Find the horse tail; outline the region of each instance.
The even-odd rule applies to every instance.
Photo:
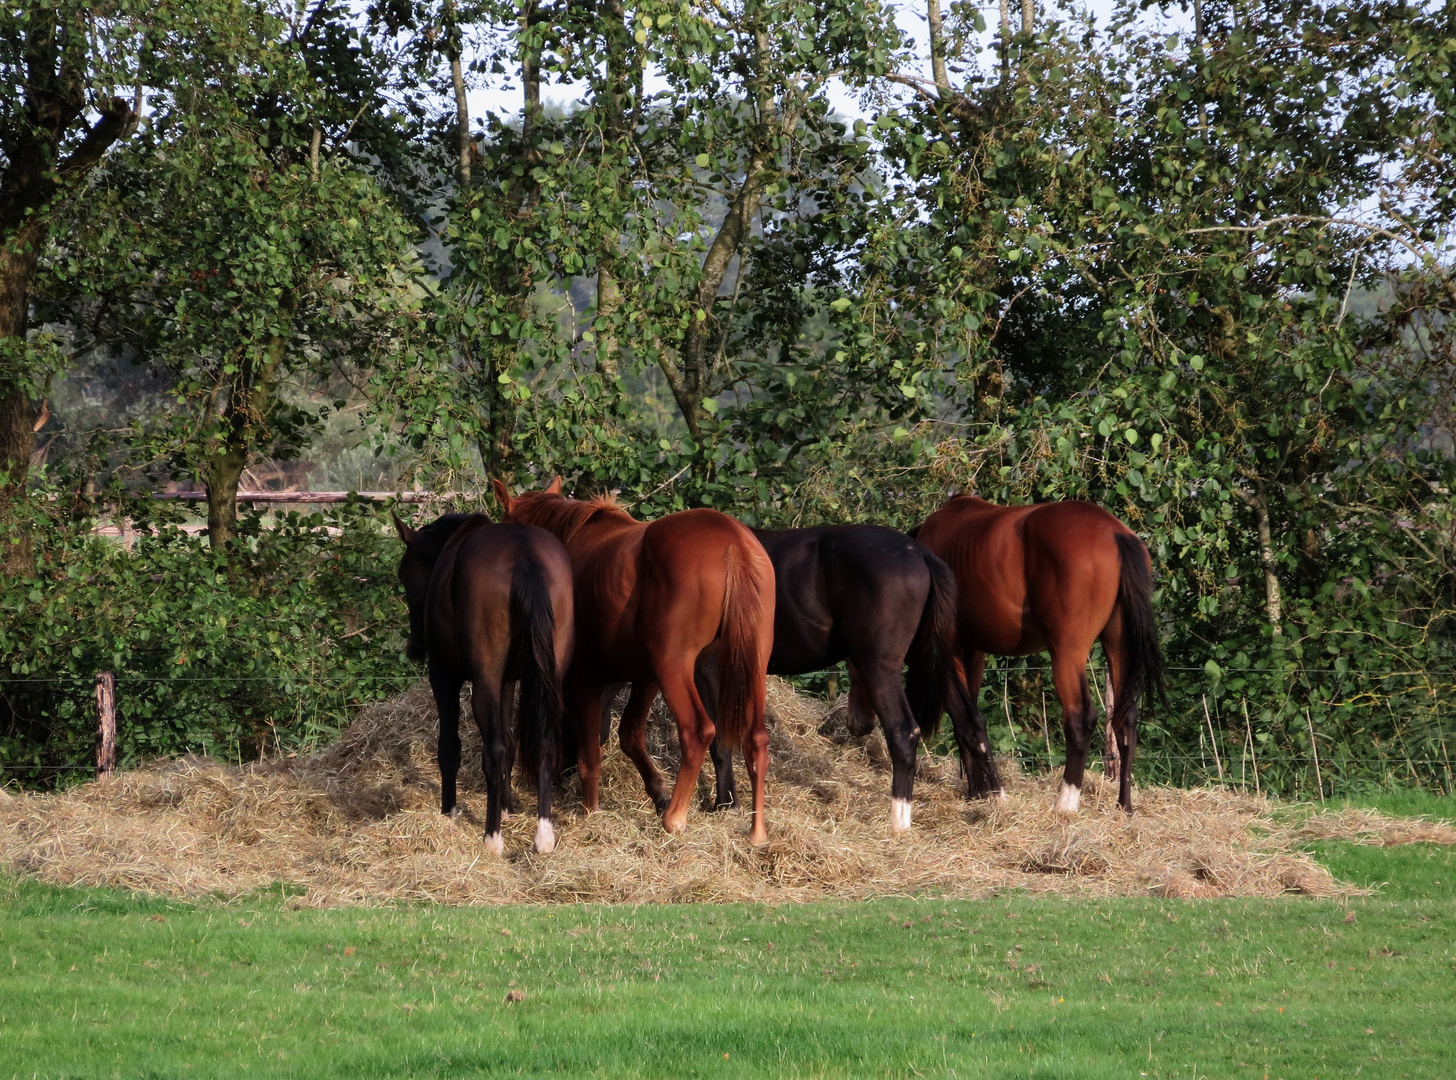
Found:
[[[728,548],[722,616],[719,633],[719,688],[716,730],[729,746],[737,746],[752,727],[754,715],[761,710],[766,658],[759,654],[760,628],[766,613],[765,597],[772,598],[772,585],[765,582],[764,566],[767,558],[755,558],[753,552],[740,542]]]
[[[1118,600],[1123,622],[1124,650],[1124,672],[1114,705],[1112,721],[1120,730],[1141,698],[1150,709],[1164,696],[1164,664],[1152,606],[1152,581],[1150,555],[1141,540],[1130,532],[1118,532],[1115,537],[1120,561]]]
[[[910,651],[911,670],[907,696],[923,738],[927,740],[935,735],[944,709],[947,693],[960,693],[960,686],[954,670],[954,655],[957,613],[956,582],[952,572],[945,562],[927,551],[925,555],[925,563],[930,576],[930,588],[919,626]]]
[[[540,561],[527,555],[517,560],[513,569],[509,603],[509,614],[512,631],[512,647],[520,674],[519,745],[524,765],[533,778],[544,759],[554,769],[560,742],[562,703],[559,674],[556,669],[555,642],[555,618],[550,594]]]

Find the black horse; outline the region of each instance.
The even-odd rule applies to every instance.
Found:
[[[536,851],[546,853],[556,846],[551,807],[553,782],[560,762],[562,719],[561,677],[570,662],[574,632],[573,585],[569,556],[555,536],[534,527],[491,523],[484,515],[447,514],[416,531],[393,519],[405,549],[398,570],[409,610],[410,630],[405,652],[410,659],[426,660],[440,721],[438,750],[442,813],[457,814],[457,776],[461,759],[459,692],[467,678],[472,684],[472,706],[483,744],[483,771],[487,787],[486,846],[499,855],[503,850],[501,820],[509,795],[514,756],[508,716],[517,681],[522,692],[519,713],[520,746],[524,762],[537,778]]]
[[[943,710],[951,713],[958,742],[975,739],[983,752],[987,743],[984,723],[970,707],[953,667],[956,624],[956,582],[948,567],[925,547],[898,530],[874,525],[828,525],[794,530],[754,530],[774,565],[777,585],[774,644],[768,669],[770,674],[795,675],[820,670],[847,659],[850,673],[850,731],[858,735],[867,734],[879,716],[892,762],[891,825],[896,831],[909,829],[917,751],[921,738],[933,735]],[[736,796],[730,753],[714,743],[711,751],[716,771],[716,807],[732,806]],[[981,774],[971,778],[971,790],[990,793],[1002,787],[989,754],[966,756]],[[699,670],[699,682],[712,685],[715,673],[708,665]],[[704,701],[716,701],[716,694],[704,693]],[[908,685],[901,677],[908,662]]]

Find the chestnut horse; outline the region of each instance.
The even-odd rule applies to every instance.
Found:
[[[895,832],[910,829],[913,786],[920,738],[934,733],[949,691],[952,716],[965,714],[959,681],[952,681],[956,626],[956,580],[945,563],[904,533],[884,526],[853,524],[786,530],[753,530],[773,563],[776,581],[775,634],[768,672],[778,675],[799,675],[849,661],[850,732],[867,735],[879,716],[892,762],[891,827]],[[715,741],[711,751],[717,775],[715,809],[733,804],[735,797],[731,758]],[[972,783],[999,789],[994,763],[988,754],[976,760],[990,770],[989,775],[974,777]],[[705,683],[713,673],[699,673]]]
[[[408,658],[426,661],[440,722],[438,749],[442,814],[457,814],[457,777],[460,764],[459,693],[466,679],[472,683],[472,709],[483,740],[483,772],[487,787],[486,847],[499,855],[503,850],[501,819],[509,793],[514,755],[507,716],[517,680],[521,685],[520,744],[527,767],[536,773],[538,817],[535,850],[550,853],[556,846],[551,807],[553,781],[558,770],[562,712],[561,675],[568,667],[574,633],[572,578],[569,556],[556,538],[543,530],[520,526],[491,524],[484,515],[447,514],[416,531],[393,519],[405,549],[398,570],[409,610]]]
[[[742,748],[753,790],[751,843],[766,843],[763,789],[768,760],[768,737],[764,722],[766,669],[773,642],[775,572],[761,545],[742,523],[711,509],[686,510],[648,523],[638,522],[609,499],[571,500],[561,496],[559,476],[547,489],[512,496],[499,480],[492,483],[507,520],[540,526],[560,538],[570,555],[574,574],[578,637],[574,660],[565,684],[568,708],[577,718],[577,752],[584,804],[589,811],[597,808],[601,753],[602,693],[608,684],[630,681],[634,685],[618,729],[622,749],[633,759],[668,832],[682,832],[704,758],[716,735]],[[659,688],[677,723],[682,759],[670,801],[645,744],[646,720]],[[718,671],[717,727],[694,684],[699,663]]]
[[[958,665],[966,678],[970,704],[975,709],[987,654],[1010,656],[1049,651],[1055,689],[1063,710],[1067,762],[1055,809],[1068,815],[1077,813],[1096,712],[1088,686],[1086,668],[1092,645],[1100,639],[1108,662],[1111,700],[1109,726],[1121,758],[1119,806],[1132,814],[1131,781],[1139,698],[1151,707],[1162,685],[1162,657],[1151,603],[1152,585],[1150,558],[1146,547],[1126,525],[1096,505],[1081,500],[1006,508],[966,494],[952,498],[914,532],[918,540],[950,565],[958,583]],[[960,740],[963,757],[978,747]]]

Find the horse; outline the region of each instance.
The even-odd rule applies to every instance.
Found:
[[[1145,545],[1124,523],[1092,502],[1072,501],[1013,507],[996,505],[972,495],[958,495],[932,514],[912,535],[951,566],[958,584],[957,665],[974,711],[988,653],[1007,657],[1049,651],[1055,689],[1062,707],[1067,750],[1064,774],[1054,809],[1069,816],[1077,814],[1095,717],[1085,669],[1092,646],[1100,639],[1109,665],[1110,698],[1108,727],[1121,760],[1118,806],[1132,814],[1131,782],[1139,699],[1151,709],[1162,692],[1163,662],[1152,605],[1151,559]]]
[[[406,657],[426,661],[440,722],[438,749],[442,814],[457,816],[457,777],[461,759],[459,693],[465,680],[472,682],[472,707],[483,745],[483,771],[487,787],[486,848],[498,855],[504,851],[501,818],[509,800],[514,758],[508,716],[517,681],[520,685],[519,727],[521,747],[528,770],[536,772],[538,816],[534,847],[541,854],[555,850],[551,792],[559,762],[562,720],[561,677],[569,665],[575,630],[570,558],[560,542],[546,531],[518,525],[492,524],[486,516],[453,513],[414,531],[394,517],[394,524],[405,549],[397,571],[410,613]]]
[[[774,625],[774,569],[760,543],[744,525],[719,511],[693,508],[646,523],[636,521],[608,496],[584,502],[563,497],[558,476],[546,489],[513,496],[498,479],[492,485],[507,520],[540,526],[560,538],[570,555],[575,579],[577,646],[565,689],[568,707],[576,716],[578,766],[584,805],[591,811],[599,804],[602,692],[609,684],[629,681],[634,685],[619,726],[620,745],[636,765],[667,832],[682,832],[705,754],[716,736],[742,749],[752,786],[752,844],[768,842],[762,793],[768,762],[768,735],[764,725],[765,681]],[[670,800],[645,744],[646,719],[659,688],[677,723],[682,759]],[[694,678],[698,666],[715,666],[720,678],[714,720],[705,706]]]
[[[774,640],[767,672],[778,675],[796,675],[823,669],[847,659],[850,673],[850,732],[867,735],[878,715],[892,761],[891,829],[898,832],[911,828],[913,785],[919,741],[935,733],[948,691],[959,695],[960,683],[952,680],[955,647],[956,581],[944,562],[906,534],[880,525],[828,525],[792,530],[752,530],[774,565],[776,588]],[[734,804],[735,795],[731,756],[715,742],[711,750],[716,772],[715,810]],[[984,753],[977,758],[976,784],[993,790],[1001,788],[992,758]],[[966,715],[965,703],[958,700],[951,705],[952,715]],[[902,676],[909,661],[908,698]],[[699,678],[710,682],[714,674],[706,670]]]

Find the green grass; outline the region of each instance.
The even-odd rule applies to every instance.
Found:
[[[1348,797],[1333,801],[1329,805],[1333,807],[1366,807],[1375,809],[1394,816],[1419,817],[1451,821],[1456,821],[1456,795],[1446,794],[1436,794],[1424,789],[1377,790],[1366,794]]]
[[[480,909],[287,910],[278,892],[230,904],[187,905],[6,879],[0,888],[0,1077],[392,1076],[813,1077],[825,1076],[1098,1077],[1452,1077],[1456,1071],[1451,1005],[1456,982],[1456,879],[1401,851],[1389,866],[1421,871],[1394,899],[1182,902],[1153,900],[1081,901],[1009,896],[979,902],[914,900],[784,906],[579,907]],[[1392,879],[1365,858],[1392,857],[1378,848],[1346,853],[1331,846],[1326,856],[1361,873]]]

